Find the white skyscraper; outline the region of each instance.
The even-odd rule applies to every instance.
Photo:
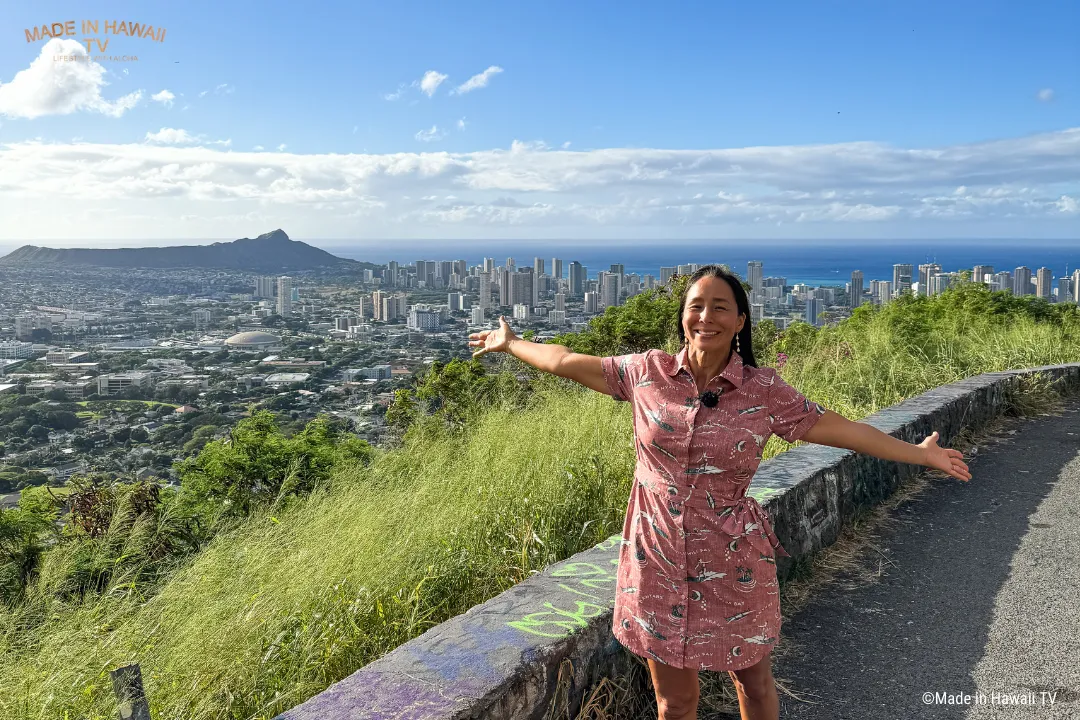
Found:
[[[862,303],[863,295],[863,272],[860,270],[854,270],[851,275],[851,280],[849,294],[849,306],[853,309],[857,307]]]
[[[480,274],[479,279],[479,295],[478,306],[481,310],[482,316],[486,313],[491,303],[491,279],[489,273],[485,272]]]
[[[271,277],[257,277],[254,296],[258,299],[270,299],[274,297],[274,292],[275,278]]]
[[[288,276],[282,276],[278,278],[277,313],[283,316],[292,313],[292,296],[293,298],[292,278]]]
[[[747,281],[751,288],[751,301],[754,302],[761,296],[763,285],[763,263],[760,261],[748,261]]]
[[[1036,296],[1041,298],[1050,299],[1052,295],[1052,272],[1047,267],[1042,267],[1037,270],[1036,277]]]
[[[559,279],[563,277],[563,263],[562,259],[558,258],[553,258],[552,261],[551,272],[551,276],[554,278]]]

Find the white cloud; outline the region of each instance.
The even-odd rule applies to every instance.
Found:
[[[201,98],[205,96],[210,91],[206,90],[202,90],[198,95],[199,98]]]
[[[111,101],[102,98],[102,89],[109,84],[104,80],[105,68],[100,64],[89,59],[84,45],[75,40],[54,38],[43,45],[40,52],[27,69],[19,71],[9,83],[0,83],[0,114],[12,117],[31,119],[49,115],[64,115],[81,111],[98,113],[118,118],[136,105],[142,97],[142,91],[138,90]],[[55,60],[54,57],[77,57],[82,59],[70,61]]]
[[[417,132],[414,137],[417,141],[424,142],[430,142],[442,140],[446,135],[445,131],[441,130],[434,124],[429,130],[422,130]]]
[[[458,120],[456,124],[459,130],[463,130],[465,129],[467,124],[466,122],[466,118],[463,117]]]
[[[473,90],[483,88],[487,86],[491,77],[496,74],[503,72],[501,67],[492,65],[482,72],[473,76],[453,90],[451,94],[463,94]]]
[[[208,142],[181,129],[165,128],[147,135],[147,142],[122,144],[19,142],[0,145],[0,236],[19,240],[68,236],[163,237],[182,215],[188,237],[246,236],[251,217],[289,227],[291,233],[319,237],[353,237],[359,221],[368,237],[551,237],[553,232],[565,237],[716,237],[719,230],[747,237],[776,237],[777,226],[797,236],[866,237],[871,233],[908,238],[923,228],[927,237],[976,232],[971,227],[1023,233],[1074,231],[1080,208],[1080,128],[1023,137],[929,149],[896,147],[872,142],[695,150],[617,148],[577,151],[517,140],[509,148],[462,153],[428,152],[373,154],[314,154],[225,151],[228,140]],[[445,134],[436,125],[416,138]],[[48,212],[62,202],[65,213]]]
[[[167,107],[171,107],[176,97],[173,93],[166,89],[163,90],[151,96],[151,100],[158,102]]]
[[[572,146],[570,141],[565,141],[561,146],[562,149],[568,149]]]
[[[219,140],[208,140],[202,135],[193,135],[182,129],[170,128],[162,128],[157,132],[147,132],[144,137],[144,142],[163,145],[195,145],[193,144],[227,147],[231,147],[231,139]]]
[[[257,145],[253,147],[253,151],[260,152],[264,150],[264,147],[260,145]]]
[[[401,83],[396,91],[383,95],[384,99],[388,101],[396,101],[400,99],[407,91],[407,87],[405,83]]]
[[[439,86],[448,76],[433,70],[429,70],[424,75],[419,82],[420,90],[430,97],[434,94]]]
[[[221,83],[216,86],[214,90],[214,94],[234,94],[235,88],[227,83]]]
[[[283,152],[286,148],[287,147],[285,143],[282,143],[276,148],[278,152]]]
[[[174,145],[192,144],[199,143],[198,138],[192,135],[185,130],[181,129],[167,128],[162,128],[157,133],[147,132],[145,136],[145,142]]]
[[[1054,90],[1050,88],[1045,88],[1040,90],[1037,94],[1038,100],[1045,102],[1051,101],[1054,97]]]

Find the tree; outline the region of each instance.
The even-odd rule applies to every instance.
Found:
[[[261,410],[234,426],[227,438],[209,442],[197,456],[183,461],[179,469],[185,494],[197,503],[208,503],[223,508],[227,515],[247,515],[255,505],[273,502],[283,497],[310,492],[317,483],[327,480],[337,462],[368,463],[373,451],[367,443],[356,438],[346,437],[332,428],[326,418],[317,418],[291,438],[282,434],[272,412]]]
[[[28,430],[29,437],[38,442],[48,442],[49,434],[48,428],[39,424],[31,426]]]
[[[146,442],[149,438],[149,432],[143,427],[139,426],[132,429],[130,433],[130,440],[137,442]]]

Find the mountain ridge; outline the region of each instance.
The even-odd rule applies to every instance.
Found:
[[[301,241],[292,240],[281,228],[252,238],[242,238],[232,241],[201,245],[109,249],[75,248],[64,249],[25,245],[0,258],[0,265],[86,265],[121,268],[199,268],[267,272],[328,269],[357,269],[374,265],[338,257]]]

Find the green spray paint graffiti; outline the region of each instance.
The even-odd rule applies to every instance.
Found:
[[[606,567],[604,563],[580,562],[567,563],[555,569],[549,577],[566,579],[557,586],[571,597],[557,605],[551,602],[545,602],[542,610],[525,615],[521,620],[508,622],[509,626],[529,634],[547,637],[563,637],[589,625],[589,620],[602,614],[611,607],[617,574],[618,558],[610,558]],[[619,544],[621,537],[615,536],[596,546],[599,550],[610,550]]]

